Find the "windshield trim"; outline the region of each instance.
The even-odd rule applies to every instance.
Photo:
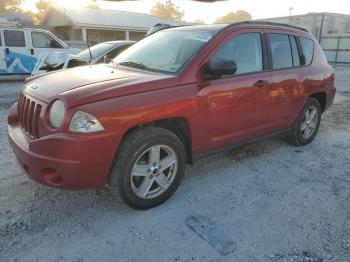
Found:
[[[173,72],[166,71],[164,70],[149,68],[139,68],[125,65],[121,65],[116,63],[113,63],[114,67],[124,67],[138,70],[150,72],[155,73],[159,73],[167,75],[172,75],[176,76],[179,74],[176,74]]]

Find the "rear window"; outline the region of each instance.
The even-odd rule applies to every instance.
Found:
[[[9,47],[25,47],[25,38],[24,33],[23,31],[9,30],[4,30],[5,45]]]
[[[291,47],[289,39],[289,36],[285,34],[269,34],[270,47],[271,51],[273,69],[280,69],[293,67],[293,63]]]
[[[300,37],[300,42],[303,54],[304,54],[305,58],[305,65],[310,65],[312,61],[314,50],[314,42],[312,40],[302,37]]]

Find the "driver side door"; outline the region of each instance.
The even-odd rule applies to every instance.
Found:
[[[210,59],[234,60],[237,66],[237,70],[234,74],[221,77],[217,79],[208,80],[205,86],[200,92],[200,96],[205,104],[205,132],[204,139],[206,140],[207,150],[213,150],[217,149],[264,135],[274,130],[277,124],[268,113],[270,98],[271,75],[268,69],[265,42],[263,35],[263,30],[256,29],[248,29],[237,33],[233,33],[214,53]]]

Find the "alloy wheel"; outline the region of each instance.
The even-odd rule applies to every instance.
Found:
[[[134,193],[139,197],[143,199],[151,199],[162,195],[171,185],[176,175],[178,166],[178,159],[173,149],[165,145],[155,145],[146,149],[135,162],[132,169],[130,178],[131,180],[131,186]]]
[[[304,139],[307,139],[311,137],[315,131],[316,127],[317,127],[318,115],[317,110],[315,106],[310,106],[305,112],[301,126],[301,132]]]

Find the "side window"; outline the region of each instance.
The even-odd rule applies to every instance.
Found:
[[[31,33],[32,39],[32,43],[34,48],[62,48],[62,46],[53,38],[49,35],[45,33],[41,32],[33,32]]]
[[[0,46],[2,46],[2,45],[1,32],[0,30]]]
[[[11,30],[4,30],[5,45],[9,47],[25,47],[25,38],[24,33],[23,31]]]
[[[277,34],[271,33],[273,34],[268,34],[270,43],[271,54],[272,58],[272,63],[273,69],[278,69],[289,68],[293,66],[292,53],[288,35],[284,34]]]
[[[305,58],[305,65],[310,65],[312,61],[313,57],[314,49],[314,42],[312,40],[302,37],[300,37],[300,42],[303,54],[304,54]]]
[[[247,33],[232,37],[211,59],[215,59],[222,60],[220,59],[228,60],[226,59],[233,60],[237,66],[237,70],[235,74],[241,74],[263,71],[261,38],[260,33]]]
[[[300,59],[298,50],[296,42],[295,36],[289,36],[291,46],[293,62],[293,66],[298,67],[296,66],[300,66]]]
[[[114,49],[107,54],[106,54],[109,59],[113,59],[123,51],[129,47],[129,45],[124,45],[126,46],[120,46]]]

